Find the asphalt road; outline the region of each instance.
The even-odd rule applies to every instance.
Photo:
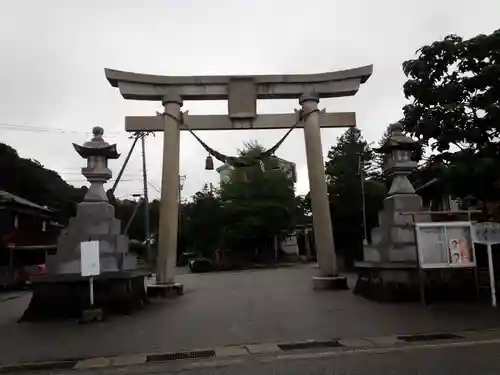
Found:
[[[160,299],[138,312],[124,316],[113,316],[105,322],[91,325],[81,325],[72,320],[51,322],[16,323],[31,299],[28,294],[16,299],[0,302],[0,364],[8,364],[81,358],[122,356],[145,353],[159,353],[210,348],[232,345],[323,340],[423,333],[450,332],[469,330],[481,330],[500,327],[500,313],[495,309],[475,304],[434,304],[425,308],[417,303],[377,303],[353,294],[351,290],[341,291],[312,291],[311,280],[317,271],[311,264],[281,269],[205,274],[186,274],[176,278],[185,285],[185,295],[175,299]],[[355,282],[351,279],[351,288]]]
[[[186,375],[218,375],[235,374],[239,375],[272,374],[302,375],[306,374],[323,375],[330,374],[383,375],[396,374],[415,375],[419,374],[460,375],[464,374],[491,375],[500,373],[500,362],[497,357],[500,350],[500,339],[483,342],[470,342],[418,345],[370,350],[339,350],[290,353],[272,356],[243,356],[231,358],[168,362],[152,365],[135,366],[120,368],[112,368],[100,371],[94,370],[62,372],[59,375],[98,375],[102,374],[113,375],[171,374]]]

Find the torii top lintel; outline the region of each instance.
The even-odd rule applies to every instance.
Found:
[[[315,74],[270,75],[226,76],[162,76],[127,72],[109,69],[105,69],[105,74],[107,79],[113,87],[117,87],[125,99],[144,100],[159,101],[167,94],[179,94],[183,100],[227,100],[229,96],[229,87],[232,80],[248,80],[254,83],[256,99],[292,99],[299,98],[302,94],[314,92],[321,98],[349,96],[354,95],[358,90],[360,85],[366,82],[371,75],[373,70],[372,64],[352,69]]]

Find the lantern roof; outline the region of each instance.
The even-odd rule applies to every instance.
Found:
[[[385,142],[381,147],[374,150],[377,152],[384,153],[388,153],[393,150],[399,149],[400,150],[414,150],[420,147],[419,143],[411,138],[403,134],[403,125],[399,122],[390,125],[389,130],[390,135]]]
[[[73,143],[74,148],[81,157],[86,159],[90,156],[103,156],[109,159],[117,159],[121,155],[117,153],[116,144],[111,145],[103,140],[102,136],[104,132],[102,127],[97,126],[92,129],[94,137],[91,140],[86,142],[82,145],[78,145]]]

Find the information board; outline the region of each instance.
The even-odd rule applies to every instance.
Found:
[[[90,276],[95,276],[100,274],[100,269],[99,246],[99,241],[85,241],[80,243],[81,263],[81,275],[85,277]]]
[[[433,222],[431,223],[416,223],[416,236],[420,267],[425,268],[474,267],[475,263],[472,238],[471,233],[471,222]]]

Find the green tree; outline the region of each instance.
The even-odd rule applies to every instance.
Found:
[[[376,152],[373,156],[373,170],[372,174],[377,180],[386,182],[387,178],[386,174],[384,173],[385,155]],[[390,135],[390,125],[388,125],[385,130],[378,142],[378,148],[385,144],[388,139]]]
[[[71,186],[62,179],[57,172],[47,169],[36,160],[21,158],[18,154],[16,150],[6,144],[0,143],[0,174],[2,177],[0,180],[0,189],[4,190],[29,200],[40,205],[45,205],[55,209],[59,216],[59,220],[64,223],[67,219],[75,214],[76,210],[76,203],[82,200],[85,193],[85,189]]]
[[[279,168],[273,156],[265,159],[259,164],[248,167],[234,169],[231,173],[229,181],[221,184],[220,194],[223,208],[224,244],[227,249],[238,252],[243,256],[250,259],[257,253],[261,258],[270,259],[274,257],[273,241],[275,237],[291,231],[294,227],[297,211],[297,201],[295,197],[293,181],[287,177]],[[264,151],[263,147],[256,143],[245,144],[245,149],[239,152],[240,157],[250,159],[254,158]]]
[[[447,184],[462,197],[471,194],[481,199],[490,199],[497,195],[499,178],[500,156],[499,128],[500,120],[500,29],[489,35],[480,35],[467,40],[455,35],[448,36],[441,41],[437,41],[418,50],[416,58],[405,62],[402,67],[408,79],[404,86],[404,95],[412,101],[403,108],[404,116],[402,121],[406,130],[419,139],[423,145],[430,147],[435,154],[429,159],[428,166],[444,163],[448,168],[441,178],[447,179]],[[481,181],[481,188],[477,181]]]
[[[222,206],[218,191],[211,188],[205,183],[202,189],[194,194],[189,202],[184,204],[182,208],[181,219],[181,234],[184,238],[185,246],[188,250],[196,253],[197,255],[211,258],[216,250],[220,247],[222,230]]]
[[[365,201],[367,232],[368,236],[371,228],[376,225],[376,219],[385,191],[383,184],[373,181],[367,180],[373,167],[373,153],[366,141],[363,140],[360,129],[350,128],[337,140],[337,144],[330,149],[325,166],[325,171],[328,187],[333,232],[338,252],[343,253],[347,267],[351,266],[354,260],[361,259],[364,234],[363,219],[362,182],[363,184]]]

